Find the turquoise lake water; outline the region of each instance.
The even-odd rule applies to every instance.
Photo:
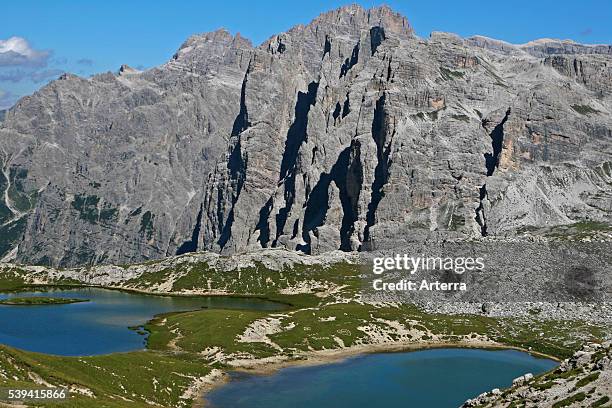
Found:
[[[508,387],[514,378],[529,372],[535,375],[552,369],[558,364],[551,360],[536,358],[527,353],[511,350],[447,349],[433,349],[420,351],[397,353],[384,353],[364,355],[328,365],[285,368],[270,376],[263,376],[232,373],[232,381],[209,394],[206,399],[213,408],[370,408],[384,407],[421,408],[456,408],[468,399],[495,388]]]
[[[17,306],[0,305],[0,343],[25,350],[66,356],[93,355],[144,349],[146,337],[128,328],[143,325],[157,314],[176,311],[196,310],[204,307],[261,310],[271,311],[284,309],[286,305],[253,298],[223,297],[177,297],[155,296],[94,288],[80,288],[67,290],[46,290],[42,292],[31,292],[0,294],[0,299],[15,297],[38,296],[89,299],[89,302],[58,305]]]

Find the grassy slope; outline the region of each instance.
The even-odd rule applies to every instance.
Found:
[[[367,325],[380,328],[394,340],[400,340],[401,333],[393,332],[385,321],[399,322],[407,329],[413,329],[415,333],[422,332],[404,340],[425,341],[436,340],[452,343],[480,335],[507,345],[528,349],[560,358],[568,357],[586,340],[596,340],[602,336],[602,328],[578,322],[539,322],[535,320],[497,319],[484,316],[462,315],[450,316],[425,313],[410,305],[395,307],[377,307],[352,302],[298,310],[273,316],[281,319],[282,331],[269,335],[270,340],[282,348],[282,354],[290,355],[302,351],[338,348],[337,337],[347,346],[369,343],[368,336],[359,328]],[[228,353],[250,353],[257,357],[267,357],[274,350],[262,343],[237,343],[233,340],[255,319],[265,317],[265,313],[222,310],[204,310],[168,315],[154,320],[146,327],[150,331],[149,348],[167,350],[172,339],[180,349],[191,352],[200,352],[209,347],[221,347]]]
[[[163,282],[173,281],[172,291],[178,292],[188,290],[207,289],[236,294],[253,294],[264,295],[271,298],[279,298],[280,293],[283,289],[294,288],[305,282],[316,282],[320,284],[322,292],[324,285],[343,286],[342,294],[346,297],[352,296],[359,291],[361,283],[359,275],[359,268],[354,265],[343,263],[336,264],[332,267],[298,265],[278,271],[271,270],[260,264],[239,270],[220,272],[210,267],[205,263],[190,264],[186,262],[178,265],[125,282],[125,287],[148,290]],[[294,301],[297,297],[291,297]]]
[[[191,382],[191,377],[205,376],[211,369],[192,355],[160,353],[149,351],[125,353],[90,357],[59,357],[21,351],[0,345],[0,386],[5,387],[36,387],[32,377],[39,377],[52,384],[62,386],[75,385],[89,389],[97,398],[91,398],[73,393],[74,397],[70,401],[55,404],[46,402],[43,406],[80,407],[142,407],[151,406],[146,401],[152,401],[163,406],[179,407],[180,396]],[[188,406],[187,400],[183,406]]]
[[[172,350],[167,344],[178,336],[170,331],[178,329],[183,337],[176,342],[180,349],[187,352],[197,353],[211,347],[219,347],[228,353],[248,353],[263,357],[274,355],[274,350],[263,343],[238,343],[233,340],[242,333],[248,325],[257,319],[266,317],[269,313],[253,311],[217,309],[163,315],[158,317],[149,323],[146,328],[151,334],[148,340],[149,349],[166,350]]]
[[[17,268],[13,268],[11,269],[6,269],[0,270],[0,291],[10,291],[17,290],[25,286],[25,281],[23,276],[26,272]]]

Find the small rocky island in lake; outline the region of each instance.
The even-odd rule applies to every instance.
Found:
[[[39,296],[35,297],[19,297],[4,299],[0,300],[0,305],[28,305],[26,306],[35,305],[52,305],[67,304],[85,302],[90,301],[87,299],[57,298],[51,297],[46,297]]]

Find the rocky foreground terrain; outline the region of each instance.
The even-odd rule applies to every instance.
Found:
[[[517,46],[484,37],[463,38],[447,33],[432,33],[429,38],[416,37],[407,19],[384,6],[369,10],[350,5],[324,14],[254,46],[246,39],[222,30],[191,36],[167,63],[143,72],[124,66],[117,72],[83,78],[67,74],[20,101],[0,118],[0,258],[21,263],[66,266],[139,262],[203,249],[224,254],[276,247],[314,254],[335,250],[362,251],[418,242],[438,242],[449,239],[503,239],[583,223],[608,226],[612,209],[611,141],[612,137],[612,48],[545,39]]]
[[[466,402],[462,407],[537,407],[541,408],[582,407],[609,407],[612,396],[612,352],[610,341],[601,344],[593,343],[584,346],[570,358],[562,362],[560,366],[554,371],[538,377],[528,374],[514,380],[512,388],[502,391],[497,389],[479,396]]]
[[[261,297],[285,303],[285,307],[274,311],[204,308],[191,311],[159,315],[145,325],[148,350],[89,357],[61,357],[27,352],[0,345],[0,384],[4,387],[49,384],[69,388],[73,394],[74,406],[144,407],[154,405],[169,407],[188,407],[212,386],[223,383],[229,371],[236,369],[268,373],[287,365],[328,362],[365,352],[394,351],[438,347],[517,348],[561,359],[569,357],[585,343],[591,348],[578,360],[586,369],[578,372],[571,359],[554,378],[523,378],[515,383],[548,389],[565,384],[558,392],[559,401],[580,392],[585,392],[584,401],[597,401],[610,394],[608,373],[600,365],[609,355],[608,343],[612,335],[612,307],[610,302],[575,303],[559,302],[426,302],[417,305],[385,299],[367,299],[363,292],[364,271],[360,254],[335,251],[320,255],[307,255],[285,249],[265,249],[246,254],[226,256],[208,252],[191,253],[141,264],[62,268],[0,264],[0,290],[27,291],[47,285],[96,285],[118,289],[180,295],[207,294]],[[494,396],[502,398],[505,406],[522,406],[528,393],[509,391],[492,392],[477,399],[483,404]],[[603,372],[597,377],[591,375],[598,370]],[[604,343],[602,349],[594,343]]]

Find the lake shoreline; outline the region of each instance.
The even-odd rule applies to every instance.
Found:
[[[291,367],[303,367],[323,365],[338,363],[353,357],[370,354],[407,352],[449,348],[491,350],[514,350],[527,353],[537,358],[545,358],[560,363],[562,360],[554,356],[492,341],[473,340],[475,341],[445,342],[427,342],[411,343],[407,342],[387,343],[353,346],[337,349],[322,350],[305,352],[297,359],[283,358],[283,356],[271,357],[254,360],[235,360],[229,363],[231,368],[224,370],[221,375],[216,373],[203,381],[198,393],[199,397],[195,399],[192,408],[206,408],[206,396],[216,389],[225,385],[231,381],[229,372],[236,372],[266,376],[275,374],[280,370]]]
[[[113,286],[89,284],[28,284],[9,290],[0,290],[0,294],[11,294],[17,292],[34,291],[39,290],[43,291],[46,289],[57,289],[64,290],[88,288],[103,289],[133,294],[146,295],[158,297],[196,298],[209,297],[244,299],[254,299],[271,302],[291,307],[295,307],[296,305],[264,295],[258,294],[250,294],[246,293],[242,294],[230,293],[223,291],[215,291],[201,290],[193,291],[189,293],[172,291],[166,292],[153,291],[145,289],[131,288],[120,286]]]
[[[23,288],[21,292],[13,292],[7,295],[0,293],[0,318],[13,321],[13,332],[0,332],[0,343],[21,350],[55,356],[73,357],[103,355],[109,355],[119,352],[135,352],[146,350],[149,339],[145,326],[161,316],[209,309],[234,311],[239,310],[259,310],[266,313],[271,313],[287,309],[286,304],[248,297],[195,296],[186,297],[178,296],[153,296],[132,292],[114,290],[104,287],[70,285],[70,286],[43,286]],[[102,333],[113,333],[106,336]],[[100,336],[106,340],[99,340]]]
[[[533,356],[552,360],[557,362],[562,361],[557,357],[539,352],[480,338],[481,339],[467,339],[460,341],[407,341],[367,344],[331,349],[302,352],[294,356],[286,355],[280,355],[257,359],[242,359],[228,360],[223,368],[217,369],[193,382],[189,391],[193,399],[193,407],[200,408],[204,407],[206,403],[206,396],[214,390],[228,383],[231,379],[230,372],[240,372],[257,375],[272,375],[285,368],[291,367],[324,365],[336,363],[354,357],[361,355],[381,353],[394,353],[446,348],[493,350],[515,350],[528,353]],[[296,306],[261,295],[236,294],[216,292],[212,293],[204,291],[192,293],[158,292],[147,290],[110,286],[70,284],[64,285],[28,285],[20,290],[43,291],[57,289],[61,290],[80,289],[100,289],[156,297],[193,298],[213,297],[243,299],[248,298],[274,302],[291,308]],[[186,312],[184,310],[154,314],[144,325],[144,326],[161,317]],[[145,346],[144,350],[151,351],[149,347]]]

